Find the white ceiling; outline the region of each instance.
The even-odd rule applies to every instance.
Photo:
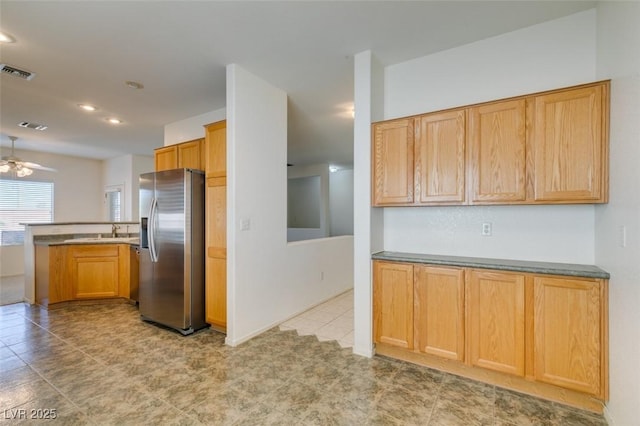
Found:
[[[163,145],[163,125],[225,107],[225,66],[234,62],[289,93],[289,163],[352,163],[353,54],[371,49],[385,66],[591,8],[595,2],[571,1],[527,1],[321,2],[105,1],[0,1],[0,6],[0,29],[14,36],[17,42],[0,46],[0,62],[37,73],[31,82],[8,75],[0,75],[0,139],[3,146],[9,145],[8,134],[20,137],[15,148],[102,159],[128,154],[152,155],[152,149]],[[50,126],[42,132],[17,126],[22,120]],[[76,107],[80,102],[98,105],[98,112],[88,113]],[[124,84],[128,79],[144,83],[144,90],[133,90]],[[118,126],[109,125],[104,119],[114,115],[125,122]]]

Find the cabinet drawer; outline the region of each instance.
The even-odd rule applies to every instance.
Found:
[[[118,249],[118,245],[106,244],[107,245],[74,246],[69,249],[71,256],[75,258],[84,257],[117,257],[119,254]]]

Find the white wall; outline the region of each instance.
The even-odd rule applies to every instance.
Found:
[[[98,221],[103,219],[102,202],[102,161],[97,160],[32,151],[15,150],[15,155],[25,160],[56,169],[58,172],[35,171],[31,176],[20,179],[27,180],[54,182],[54,222]],[[24,246],[7,246],[0,248],[0,276],[19,275],[24,274]],[[1,155],[10,155],[4,148]]]
[[[384,70],[370,50],[356,54],[354,61],[354,219],[354,353],[369,357],[373,356],[372,333],[372,293],[371,254],[383,248],[383,220],[382,209],[371,208],[371,122],[382,120],[384,99]]]
[[[640,370],[637,365],[640,358],[640,286],[638,282],[640,275],[640,194],[637,186],[640,179],[640,95],[640,3],[600,2],[597,8],[597,64],[598,78],[611,78],[610,153],[610,204],[596,207],[595,239],[596,243],[596,263],[611,273],[609,292],[610,372],[610,399],[604,414],[611,425],[626,425],[637,424],[640,404]],[[625,248],[621,245],[620,229],[623,225],[626,229],[627,239]]]
[[[595,8],[573,15],[406,62],[390,66],[385,69],[385,118],[391,118],[573,85],[596,80],[595,63],[596,17]],[[391,208],[384,209],[384,250],[501,258],[510,258],[591,264],[595,262],[594,249],[594,207],[589,205],[577,206],[538,206]],[[492,222],[493,237],[481,237],[481,222]]]
[[[353,235],[354,229],[354,173],[353,169],[342,169],[329,174],[329,203],[330,225],[330,236],[349,235]]]
[[[132,189],[130,200],[131,200],[131,220],[138,222],[140,217],[139,210],[139,180],[140,174],[151,172],[155,171],[155,164],[154,157],[150,156],[143,156],[133,155],[131,163]]]
[[[328,238],[288,244],[286,240],[287,134],[287,94],[235,64],[227,66],[227,107],[228,221],[227,228],[228,262],[228,312],[227,343],[234,346],[306,309],[352,287],[353,241],[351,237]],[[250,220],[250,230],[239,231],[241,220]]]
[[[203,126],[226,119],[226,109],[222,108],[214,111],[207,112],[197,116],[189,118],[165,125],[164,134],[164,146],[171,145],[196,139],[202,138],[206,135]]]
[[[313,176],[318,176],[320,179],[320,188],[319,217],[320,224],[318,228],[287,228],[287,241],[296,241],[320,238],[328,237],[330,234],[330,195],[329,164],[314,164],[316,165],[298,166],[293,166],[287,167],[287,178],[289,179]],[[292,210],[287,200],[287,215]],[[289,182],[287,182],[287,191],[289,188]]]
[[[153,172],[155,166],[153,157],[149,156],[142,156],[126,155],[106,160],[103,163],[103,192],[106,186],[121,185],[124,187],[124,194],[121,195],[122,209],[122,221],[139,221],[139,175],[142,173]],[[107,220],[105,202],[103,197],[103,219]]]

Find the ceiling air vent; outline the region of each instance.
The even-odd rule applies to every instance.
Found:
[[[21,127],[33,129],[42,131],[48,128],[48,126],[35,123],[33,123],[24,121],[18,124]]]
[[[34,73],[16,68],[10,65],[4,64],[0,64],[0,72],[24,79],[29,80],[33,79],[36,73]]]

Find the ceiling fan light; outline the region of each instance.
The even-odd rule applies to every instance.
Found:
[[[23,177],[31,175],[33,172],[30,168],[24,167],[20,167],[22,168],[18,168],[16,174],[19,177]]]
[[[15,38],[8,34],[4,32],[0,32],[0,43],[13,43],[15,42]]]

